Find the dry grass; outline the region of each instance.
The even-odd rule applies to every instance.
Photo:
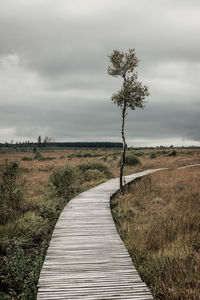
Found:
[[[42,152],[43,157],[53,157],[56,159],[44,161],[35,160],[29,161],[22,161],[21,159],[24,155],[33,159],[33,153],[24,152],[0,154],[0,166],[3,165],[6,159],[10,161],[16,160],[20,162],[20,167],[23,171],[27,181],[28,185],[27,193],[29,194],[31,198],[36,198],[41,195],[50,175],[55,168],[62,167],[67,165],[71,166],[75,166],[79,164],[90,162],[95,162],[102,163],[108,167],[115,177],[119,176],[119,171],[118,162],[120,158],[120,151],[108,149],[106,150],[101,149],[93,150],[63,150],[58,149],[51,152]],[[149,150],[137,151],[132,152],[142,154],[139,158],[142,164],[138,166],[129,166],[125,167],[125,175],[147,169],[162,167],[172,167],[183,166],[189,164],[200,163],[200,149],[183,150],[178,150],[178,155],[174,157],[173,156],[169,157],[165,154],[158,150],[153,150],[156,154],[156,158],[150,159],[149,155],[152,151]],[[86,152],[94,154],[95,153],[101,155],[97,157],[89,157],[81,158],[77,157],[69,158],[70,154],[77,153],[81,151],[82,153]]]
[[[134,185],[134,195],[138,196],[133,200],[128,195],[114,211],[119,227],[142,276],[152,287],[153,294],[160,295],[157,299],[196,299],[197,283],[193,277],[197,275],[197,265],[199,244],[197,233],[197,209],[192,209],[194,205],[191,201],[183,201],[184,205],[190,213],[190,217],[185,217],[179,212],[182,208],[182,200],[176,201],[176,206],[166,196],[173,191],[180,192],[182,188],[181,181],[174,187],[175,180],[172,175],[176,171],[171,171],[168,180],[164,183],[160,182],[160,191],[158,183],[155,190],[153,185],[147,177],[145,182],[141,181],[142,185]],[[46,152],[42,151],[42,156],[52,158],[47,160],[33,160],[33,153],[28,152],[0,154],[0,170],[6,159],[10,161],[19,161],[22,174],[26,179],[25,193],[21,207],[21,216],[1,226],[0,231],[1,238],[0,249],[0,256],[3,255],[3,269],[1,268],[0,279],[4,278],[4,283],[0,290],[0,298],[11,299],[21,299],[21,294],[26,293],[26,299],[35,299],[37,279],[47,246],[56,221],[66,202],[65,198],[59,198],[55,191],[45,187],[54,169],[68,165],[72,167],[82,164],[94,162],[106,165],[114,176],[119,176],[118,162],[120,158],[120,150],[67,150],[63,149]],[[187,151],[178,150],[178,155],[168,157],[168,153],[154,150],[155,155],[151,156],[152,150],[134,151],[141,161],[140,165],[125,167],[125,175],[150,168],[183,166],[189,164],[200,163],[200,157],[198,148]],[[86,182],[82,184],[82,188],[88,188],[99,183],[108,177],[104,176],[101,180],[102,173],[89,172]],[[177,271],[173,274],[180,281],[179,290],[170,282],[175,281],[171,270],[165,269],[174,266]],[[174,237],[174,230],[178,231],[179,227],[184,231],[178,237]],[[184,274],[189,270],[185,261],[193,267],[196,271]],[[161,187],[165,187],[166,197],[161,194]],[[186,169],[178,172],[187,174],[190,169]],[[140,238],[141,233],[145,233],[146,240]],[[182,240],[186,241],[186,247],[182,247]],[[159,211],[163,211],[163,216],[160,220]],[[188,194],[195,193],[194,187],[192,191],[188,190]],[[145,197],[145,191],[153,198]],[[32,160],[22,160],[25,156]],[[169,281],[167,293],[165,286]],[[172,222],[174,219],[177,221],[174,226]],[[184,227],[179,226],[184,220]],[[161,237],[156,232],[162,232]],[[23,275],[26,280],[22,281]],[[18,279],[21,283],[20,288]],[[153,287],[152,282],[156,283]],[[188,297],[184,298],[187,293]]]
[[[200,189],[199,185],[200,167],[194,167],[180,170],[172,170],[159,172],[144,178],[132,184],[129,191],[123,196],[119,196],[112,200],[113,214],[119,232],[123,239],[136,267],[142,278],[149,286],[156,300],[157,299],[177,300],[180,299],[185,300],[200,299],[200,213],[199,209],[200,205]]]

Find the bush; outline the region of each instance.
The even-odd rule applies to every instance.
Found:
[[[40,205],[38,209],[38,214],[45,219],[46,219],[50,222],[55,222],[58,218],[60,214],[61,210],[62,211],[66,204],[66,199],[65,199],[62,197],[58,197],[58,196],[54,186],[53,189],[51,185],[48,185],[45,189],[45,193],[41,201],[40,200]]]
[[[175,149],[167,154],[169,155],[167,156],[176,156],[177,154],[176,150]]]
[[[38,158],[38,160],[42,158],[42,156],[41,152],[37,149],[34,154],[34,159],[37,160]]]
[[[144,152],[136,151],[138,152],[134,152],[135,156],[145,156],[145,153]]]
[[[69,160],[70,159],[75,157],[82,158],[88,158],[86,157],[90,158],[95,157],[100,157],[101,155],[101,154],[93,152],[79,152],[77,153],[73,153],[68,155]]]
[[[1,299],[28,299],[32,300],[36,299],[37,287],[37,283],[41,267],[44,254],[44,249],[40,249],[42,250],[34,260],[28,255],[25,252],[19,245],[15,245],[7,249],[7,256],[3,257],[0,264],[1,266],[0,270],[0,274],[1,286],[5,292],[3,294]]]
[[[156,158],[156,156],[157,156],[155,152],[152,152],[149,157],[152,159]]]
[[[31,161],[34,160],[30,157],[24,156],[20,159],[23,161]]]
[[[24,185],[25,181],[22,179],[19,167],[19,164],[16,162],[9,162],[8,164],[7,160],[5,164],[3,167],[0,179],[0,223],[3,224],[11,218],[12,218],[17,216],[20,210],[24,195]]]
[[[24,244],[28,243],[32,245],[33,243],[37,244],[42,241],[46,237],[48,229],[48,220],[46,220],[42,217],[37,214],[37,213],[30,211],[26,213],[21,217],[4,225],[0,225],[0,236],[2,240],[0,245],[2,246],[6,241],[3,237],[10,240],[17,240],[19,243],[20,241]]]
[[[129,165],[130,166],[134,165],[141,164],[140,159],[139,161],[138,157],[131,153],[127,153],[125,159],[125,165]],[[120,165],[121,165],[122,159],[120,159],[119,164]]]
[[[40,216],[39,216],[34,212],[30,212],[32,211],[28,212],[22,217],[23,218],[18,219],[16,227],[17,232],[15,233],[19,236],[29,240],[30,243],[30,241],[36,243],[44,239],[47,234],[48,228],[48,220],[46,220]]]
[[[96,180],[94,181],[101,180],[105,177],[103,176],[105,176],[103,172],[96,169],[93,170],[89,169],[84,173],[84,177],[86,181],[89,181]]]
[[[44,201],[41,203],[39,209],[38,207],[38,212],[41,217],[48,220],[49,222],[53,222],[56,221],[60,213],[60,210],[58,210],[57,205],[57,199],[54,199],[55,201],[56,202],[48,201],[48,199],[44,199],[47,201]]]
[[[106,178],[110,178],[114,176],[113,175],[110,171],[108,167],[102,164],[98,163],[89,163],[85,164],[81,164],[76,167],[81,171],[84,175],[87,170],[97,170],[101,172],[105,175]]]
[[[54,157],[49,157],[51,156],[45,157],[40,156],[42,157],[38,158],[39,161],[55,160],[54,159],[56,158]]]
[[[103,160],[105,163],[107,161],[107,157],[104,156],[100,159]]]
[[[53,171],[52,175],[50,177],[50,182],[49,180],[50,185],[54,188],[56,192],[58,197],[62,197],[68,200],[74,195],[78,192],[80,191],[80,185],[82,181],[82,177],[80,171],[76,168],[72,168],[67,165],[66,167],[58,168],[57,169]]]

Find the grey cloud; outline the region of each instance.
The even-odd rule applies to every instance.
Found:
[[[83,1],[61,0],[56,3],[52,0],[37,1],[7,0],[0,0],[2,9],[0,13],[0,57],[15,53],[19,56],[19,68],[23,69],[24,79],[29,72],[33,72],[37,79],[31,90],[25,83],[21,93],[16,94],[10,83],[7,87],[7,96],[0,89],[0,128],[15,127],[15,136],[36,138],[40,134],[53,136],[68,140],[75,139],[92,140],[96,138],[116,140],[120,137],[120,111],[110,103],[110,95],[120,88],[120,80],[109,77],[106,71],[108,64],[108,56],[114,48],[125,50],[135,47],[136,53],[141,60],[138,70],[140,77],[150,88],[151,96],[144,111],[129,112],[127,126],[127,137],[130,141],[135,138],[151,139],[155,141],[161,138],[182,138],[199,141],[199,90],[200,42],[198,37],[200,26],[199,18],[200,6],[199,1],[178,0],[174,1],[144,0],[97,1],[91,0]]]
[[[77,138],[89,140],[101,139],[103,137],[110,140],[120,140],[121,112],[118,108],[114,107],[112,103],[104,101],[93,102],[83,98],[83,102],[75,101],[69,102],[64,105],[58,102],[57,106],[47,107],[46,105],[38,107],[30,106],[20,106],[10,107],[6,110],[1,107],[1,110],[6,117],[2,119],[5,125],[16,127],[16,135],[21,136],[25,135],[36,139],[39,134],[46,135],[68,140]],[[145,110],[130,111],[127,118],[126,129],[127,141],[133,140],[138,138],[149,139],[174,138],[179,137],[192,140],[200,140],[199,125],[200,114],[198,105],[193,105],[189,113],[184,107],[171,103],[171,105],[165,104],[152,104],[147,106]]]
[[[128,5],[123,1],[119,1],[120,5],[118,10],[115,1],[111,1],[113,8],[104,1],[102,3],[105,7],[103,15],[99,19],[96,11],[96,15],[97,21],[91,14],[89,18],[75,14],[70,19],[66,9],[66,16],[61,14],[56,8],[54,3],[51,7],[40,4],[28,7],[20,12],[20,6],[8,16],[1,16],[1,50],[4,54],[8,52],[17,51],[23,58],[25,62],[30,68],[34,68],[39,72],[46,76],[51,76],[66,73],[73,73],[84,69],[90,73],[102,72],[104,68],[105,58],[108,53],[114,48],[126,48],[135,46],[138,52],[138,56],[145,59],[145,63],[161,60],[185,59],[199,61],[199,49],[200,43],[198,38],[199,26],[193,27],[187,21],[186,6],[183,17],[177,10],[180,4],[169,2],[172,6],[155,1],[148,1],[142,0],[142,5],[138,5],[138,1],[127,1]],[[170,14],[176,7],[176,13],[170,18]],[[181,22],[181,28],[177,25]],[[185,18],[184,22],[181,20]]]

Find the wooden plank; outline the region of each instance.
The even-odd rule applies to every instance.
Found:
[[[100,185],[80,194],[69,202],[62,212],[54,230],[47,254],[42,268],[38,284],[37,300],[46,299],[50,300],[59,299],[85,299],[89,300],[106,299],[123,299],[152,300],[153,298],[146,285],[140,278],[124,245],[116,229],[110,210],[110,197],[119,190],[119,178],[114,178]],[[150,170],[130,175],[124,177],[125,182],[129,183],[137,178],[147,175],[162,169]]]

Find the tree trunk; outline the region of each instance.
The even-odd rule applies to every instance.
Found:
[[[126,146],[126,144],[124,132],[124,128],[126,112],[126,102],[125,100],[124,105],[122,111],[122,124],[121,131],[123,146],[122,158],[121,162],[120,171],[120,191],[123,192],[123,171],[125,163]]]

